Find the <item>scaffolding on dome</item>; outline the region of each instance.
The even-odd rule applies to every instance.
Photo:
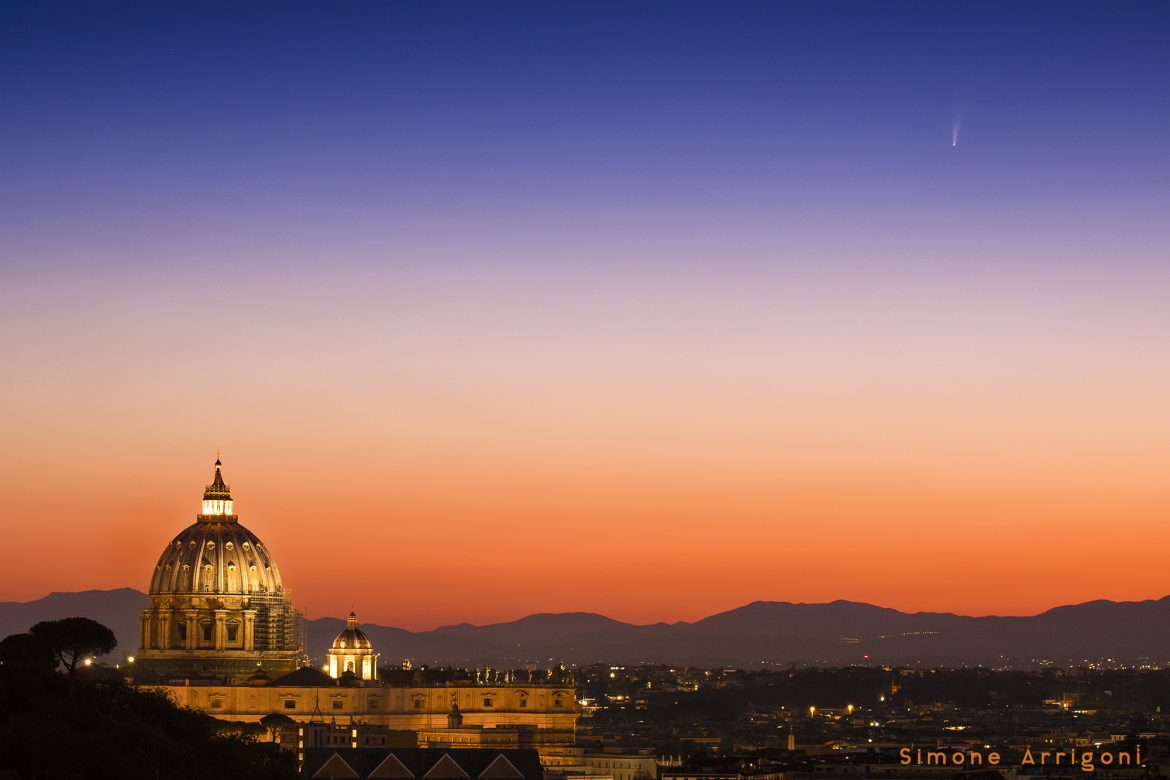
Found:
[[[250,596],[250,607],[256,610],[257,616],[254,631],[254,645],[256,650],[265,651],[279,651],[302,650],[304,646],[304,635],[303,616],[292,605],[290,592],[286,590],[282,593],[262,594],[254,594]]]

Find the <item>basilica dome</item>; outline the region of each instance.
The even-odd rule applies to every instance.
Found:
[[[194,523],[179,533],[162,552],[152,576],[149,591],[151,595],[176,594],[241,595],[278,594],[283,590],[279,573],[265,545],[232,514],[232,502],[229,489],[222,479],[221,464],[217,459],[212,483],[205,488],[202,512]]]
[[[140,612],[140,641],[136,665],[139,670],[165,677],[213,676],[223,679],[250,679],[258,668],[270,675],[288,673],[299,667],[303,654],[302,617],[291,604],[291,598],[265,545],[239,521],[228,486],[224,483],[221,462],[216,459],[212,483],[205,486],[201,510],[194,521],[167,544],[151,574],[148,607]]]

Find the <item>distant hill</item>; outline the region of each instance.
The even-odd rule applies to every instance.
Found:
[[[637,626],[589,613],[531,615],[516,621],[480,626],[464,624],[415,633],[369,625],[363,627],[386,661],[409,656],[419,662],[467,664],[546,663],[550,661],[635,663],[656,662],[712,666],[805,663],[828,665],[859,663],[993,664],[1006,659],[1021,662],[1048,660],[1063,664],[1104,657],[1170,659],[1170,599],[1135,602],[1098,601],[1061,607],[1031,617],[969,617],[946,613],[907,613],[863,603],[841,601],[817,604],[757,602],[694,622]],[[314,621],[309,645],[313,653],[323,652],[342,623]]]
[[[136,653],[139,637],[139,611],[148,605],[145,593],[129,588],[112,590],[90,590],[78,592],[54,592],[40,599],[27,602],[0,602],[0,638],[13,634],[26,632],[36,622],[76,616],[88,617],[110,627],[114,632],[119,644],[109,658],[118,659]]]
[[[907,613],[863,603],[843,601],[816,604],[756,602],[691,623],[633,625],[591,613],[534,614],[515,621],[478,626],[463,623],[420,632],[369,624],[362,626],[388,665],[408,657],[421,664],[487,665],[609,662],[755,666],[761,664],[811,663],[829,665],[856,663],[992,664],[1005,659],[1020,662],[1048,660],[1062,665],[1095,658],[1170,660],[1170,597],[1136,602],[1097,601],[1058,607],[1030,617],[969,617],[946,613]],[[120,640],[116,658],[137,648],[138,610],[146,605],[146,595],[133,589],[52,594],[37,601],[0,603],[0,636],[23,631],[37,621],[82,614],[111,626]],[[308,620],[306,630],[310,653],[319,658],[345,624],[341,618]]]

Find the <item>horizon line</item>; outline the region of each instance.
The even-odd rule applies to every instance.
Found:
[[[1035,618],[1057,609],[1095,604],[1111,604],[1116,605],[1152,603],[1170,599],[1170,593],[1157,597],[1123,600],[1100,598],[1077,602],[1057,604],[1035,613],[1014,615],[988,613],[976,615],[934,610],[905,610],[864,601],[840,598],[831,601],[809,602],[757,599],[737,606],[711,613],[693,620],[659,621],[644,623],[635,623],[611,617],[602,613],[584,610],[567,610],[555,612],[541,611],[532,612],[510,619],[478,624],[465,621],[442,623],[429,628],[413,629],[373,622],[361,622],[361,625],[405,631],[414,634],[431,632],[443,628],[466,625],[477,628],[513,623],[530,618],[544,616],[590,615],[633,627],[692,624],[759,604],[773,604],[795,606],[830,606],[836,604],[849,604],[893,611],[906,615],[949,615],[957,617],[976,619],[997,618]],[[51,591],[42,596],[24,601],[0,600],[0,605],[28,605],[56,595],[76,595],[88,593],[111,593],[119,591],[133,591],[147,598],[147,593],[131,586],[113,588],[95,588],[76,591]],[[332,620],[345,621],[346,617],[324,616],[311,618],[302,611],[305,620]]]

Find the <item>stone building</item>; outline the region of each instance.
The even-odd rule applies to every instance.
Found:
[[[304,657],[299,613],[293,608],[275,563],[264,544],[238,520],[228,485],[224,483],[219,459],[215,460],[213,482],[205,487],[201,513],[165,547],[151,576],[148,608],[142,611],[137,662],[142,669],[164,677],[214,676],[228,678],[250,675],[258,668],[275,675],[296,670]]]
[[[445,679],[441,671],[416,673],[407,681],[394,678],[364,681],[351,674],[335,680],[319,668],[305,667],[275,680],[260,672],[241,682],[225,683],[212,680],[192,680],[163,687],[177,704],[200,709],[225,720],[255,722],[272,712],[286,715],[298,722],[332,720],[343,723],[355,719],[368,724],[414,733],[418,745],[473,747],[549,747],[573,744],[578,713],[574,686],[568,677],[556,673],[525,682],[479,681],[473,678]]]
[[[212,483],[205,488],[201,514],[166,546],[151,576],[148,608],[141,613],[141,634],[134,682],[165,691],[177,704],[193,707],[225,720],[253,722],[276,712],[299,722],[359,722],[411,734],[417,746],[536,748],[544,752],[573,743],[579,711],[573,675],[562,668],[534,671],[377,669],[378,655],[353,613],[327,653],[325,670],[308,665],[301,637],[300,620],[269,551],[256,536],[240,524],[217,459]]]

